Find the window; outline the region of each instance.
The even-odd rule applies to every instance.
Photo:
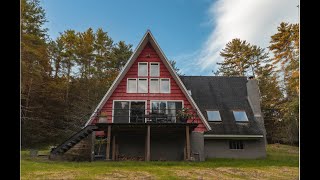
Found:
[[[176,117],[177,111],[182,109],[182,101],[152,101],[151,106],[151,110],[153,114],[165,114],[167,115],[167,119],[172,122],[176,122]]]
[[[128,79],[127,84],[127,93],[136,93],[137,91],[137,79]]]
[[[208,122],[209,121],[221,121],[221,117],[219,111],[207,111]]]
[[[239,140],[230,140],[229,143],[229,149],[244,149],[244,146],[243,141]]]
[[[160,76],[160,72],[159,67],[160,66],[159,63],[150,63],[150,76],[156,77]]]
[[[139,62],[138,67],[138,76],[148,76],[148,63],[146,62]]]
[[[161,79],[160,82],[160,93],[170,93],[170,79]]]
[[[118,123],[128,123],[129,121],[129,103],[131,102],[127,101],[115,101],[114,103],[114,107],[113,122]]]
[[[138,79],[138,93],[148,93],[148,83],[147,79]]]
[[[247,115],[246,115],[245,111],[233,111],[234,116],[236,121],[240,122],[244,122],[248,121]]]
[[[159,93],[159,79],[150,79],[150,93]]]

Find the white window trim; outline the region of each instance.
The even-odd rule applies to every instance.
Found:
[[[147,114],[147,100],[113,100],[112,113],[112,123],[114,123],[114,108],[115,102],[120,102],[125,101],[129,102],[129,112],[128,123],[131,123],[130,120],[131,107],[131,103],[132,101],[137,102],[145,102],[145,114]],[[146,117],[145,119],[145,124],[146,122]]]
[[[219,110],[206,109],[208,110],[206,110],[207,114],[208,122],[218,122],[222,122],[222,118]],[[219,114],[220,120],[212,120],[210,121],[208,115],[208,111],[217,111]]]
[[[247,114],[245,110],[232,110],[232,113],[234,118],[236,122],[241,123],[245,123],[249,122],[249,119]],[[237,121],[235,116],[233,112],[244,112],[247,118],[247,120],[245,121]]]
[[[150,78],[149,81],[149,87],[148,90],[149,88],[149,93],[160,93],[160,79],[158,78]],[[151,87],[150,89],[151,85],[151,80],[158,80],[158,92],[152,92],[150,91]]]
[[[170,78],[160,78],[160,84],[159,89],[160,93],[167,93],[165,94],[171,93],[171,82]],[[161,92],[161,87],[162,83],[161,83],[163,79],[165,79],[169,80],[169,92]]]
[[[148,78],[136,78],[138,79],[137,82],[137,93],[149,93],[149,89]],[[146,80],[147,84],[147,92],[139,92],[139,86],[138,88],[139,84],[139,80]]]
[[[137,83],[137,78],[127,78],[127,89],[127,93],[137,93],[138,87],[138,83],[137,85],[138,81]],[[129,89],[129,80],[135,80],[136,82],[136,91],[134,92],[130,92],[128,91]]]
[[[158,62],[150,62],[150,66],[149,64],[150,68],[149,66],[150,70],[150,77],[160,77],[160,63]],[[157,76],[151,76],[151,64],[158,64],[158,69],[159,75]]]
[[[145,77],[147,77],[149,72],[148,71],[148,62],[140,62],[138,64],[138,76]],[[140,75],[139,73],[140,71],[139,72],[140,64],[145,64],[146,63],[147,69],[147,75],[145,76]]]
[[[168,102],[182,102],[182,108],[184,108],[184,100],[150,100],[149,109],[149,113],[153,112],[152,111],[152,103],[155,102],[165,102],[166,104],[166,115],[168,112],[167,108],[168,106]]]

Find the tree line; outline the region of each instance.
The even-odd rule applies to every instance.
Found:
[[[258,80],[261,97],[261,106],[267,133],[267,139],[269,143],[277,142],[291,144],[298,144],[299,140],[299,24],[291,24],[283,21],[277,28],[277,32],[271,36],[270,44],[266,49],[237,38],[233,39],[226,44],[225,48],[220,51],[220,55],[224,60],[216,64],[220,67],[215,71],[215,75],[230,76],[253,76]]]
[[[132,53],[132,45],[124,43],[124,41],[114,42],[107,32],[100,28],[95,31],[90,28],[83,32],[77,32],[74,30],[67,30],[61,33],[55,40],[51,40],[47,35],[48,29],[43,28],[44,23],[46,22],[45,11],[40,5],[38,0],[22,0],[21,3],[21,139],[22,147],[37,147],[55,144],[59,143],[81,128],[89,117],[124,65]]]
[[[95,31],[90,27],[82,33],[71,29],[62,32],[55,40],[49,39],[48,30],[42,26],[47,22],[44,9],[40,5],[39,0],[21,0],[21,142],[22,148],[38,148],[50,145],[55,145],[68,138],[83,126],[124,65],[132,54],[132,45],[122,41],[114,42],[107,32],[100,28]],[[298,139],[299,109],[299,32],[298,24],[281,23],[276,34],[272,36],[268,49],[273,52],[274,57],[270,57],[269,53],[264,49],[240,39],[234,39],[227,44],[220,54],[224,59],[215,75],[234,76],[243,76],[254,75],[258,81],[261,93],[262,107],[269,142],[297,143]],[[179,70],[175,65],[175,60],[170,60],[172,65],[179,74]]]

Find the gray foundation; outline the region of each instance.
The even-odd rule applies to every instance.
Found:
[[[229,149],[229,140],[221,139],[205,139],[204,142],[204,146],[205,158],[239,158],[248,159],[265,158],[266,156],[266,152],[264,140],[262,137],[261,139],[249,140],[243,140],[244,145],[244,149],[239,149],[235,150],[233,149]]]
[[[192,157],[197,161],[203,161],[205,160],[204,147],[204,137],[202,132],[192,132],[191,135],[191,140],[190,138],[191,144],[191,157]]]

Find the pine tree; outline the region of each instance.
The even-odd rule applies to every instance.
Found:
[[[215,72],[216,75],[231,76],[244,76],[251,72],[251,76],[252,74],[253,76],[256,69],[260,64],[260,63],[265,62],[268,57],[268,54],[263,51],[265,50],[255,45],[252,45],[246,41],[245,40],[243,41],[237,38],[236,38],[226,44],[226,46],[220,53],[220,55],[224,58],[223,62],[216,64],[220,65],[219,69]]]
[[[278,32],[271,37],[269,49],[274,53],[274,57],[271,60],[272,63],[282,68],[278,72],[279,76],[283,77],[282,81],[284,85],[285,102],[282,109],[284,115],[284,120],[286,124],[284,132],[286,132],[286,141],[292,144],[298,142],[299,138],[299,24],[291,24],[282,22],[278,28]]]

